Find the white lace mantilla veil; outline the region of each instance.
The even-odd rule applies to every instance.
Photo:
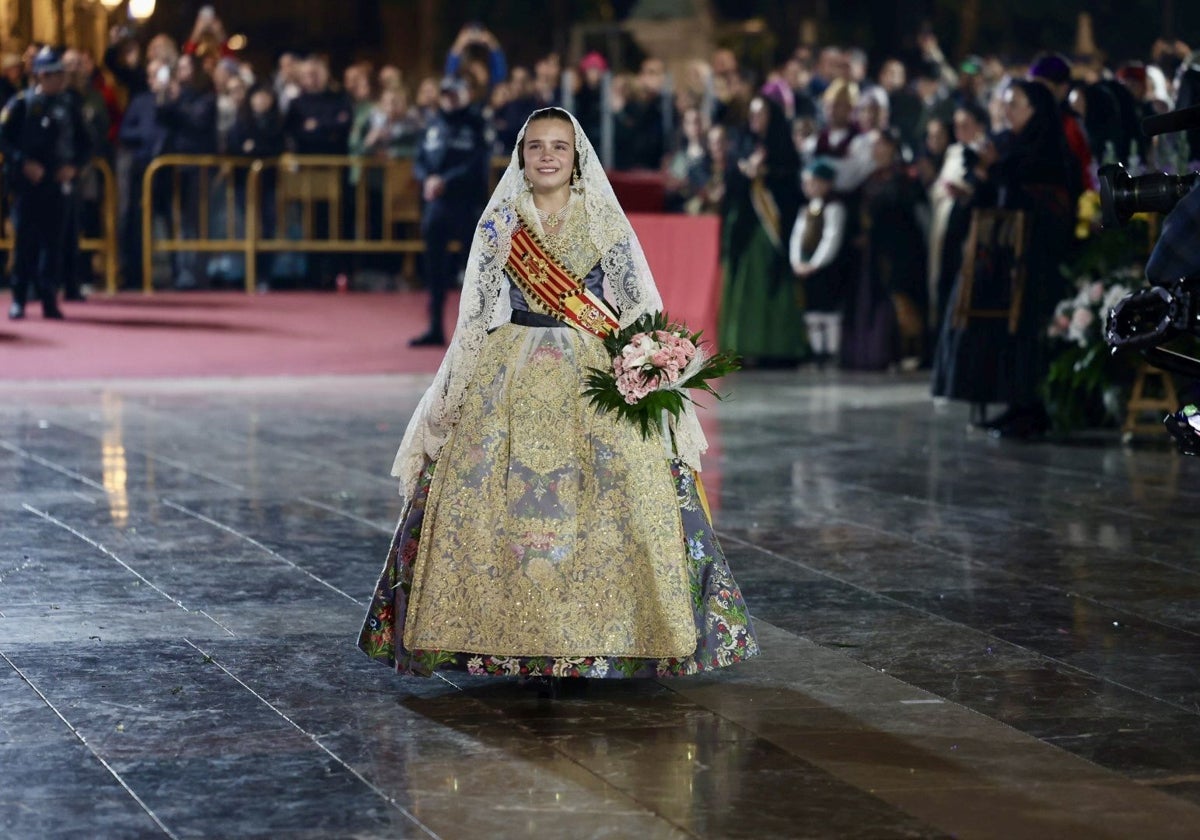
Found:
[[[465,269],[457,325],[439,369],[412,416],[392,466],[392,475],[400,479],[400,494],[411,500],[427,459],[436,459],[457,421],[467,387],[473,378],[488,330],[509,321],[511,309],[507,292],[508,280],[504,270],[511,245],[511,236],[518,222],[517,203],[530,200],[517,154],[529,123],[528,119],[520,131],[509,163],[483,213],[474,234]],[[620,326],[626,327],[645,314],[661,310],[662,303],[640,243],[620,205],[594,149],[574,116],[569,114],[574,130],[583,199],[591,241],[600,254],[605,281],[605,298],[620,311]],[[675,454],[693,469],[700,470],[700,456],[708,447],[692,406],[688,403],[680,417],[672,423]]]

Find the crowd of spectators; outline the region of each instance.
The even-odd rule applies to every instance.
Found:
[[[1035,78],[1052,96],[1072,162],[1065,186],[1071,199],[1095,187],[1097,165],[1118,160],[1132,170],[1182,168],[1200,140],[1194,133],[1154,144],[1138,129],[1141,117],[1200,101],[1200,58],[1177,41],[1158,42],[1143,59],[1110,66],[1044,51],[1012,61],[990,54],[949,61],[933,35],[921,36],[916,55],[885,57],[874,66],[863,49],[800,44],[769,72],[745,66],[733,50],[720,48],[670,72],[660,57],[646,57],[634,73],[614,67],[595,50],[568,66],[557,53],[547,53],[530,67],[510,64],[502,44],[482,24],[470,23],[458,33],[439,76],[408,80],[397,66],[355,62],[335,73],[323,56],[282,52],[273,68],[253,67],[232,50],[221,20],[207,6],[182,44],[162,33],[145,43],[117,28],[100,63],[78,49],[67,52],[71,82],[85,97],[85,116],[102,152],[115,161],[121,186],[122,270],[127,286],[140,286],[140,178],[152,159],[163,152],[264,156],[292,153],[413,157],[437,108],[444,76],[465,80],[473,106],[485,119],[494,153],[507,155],[525,118],[540,106],[559,105],[572,109],[612,170],[658,171],[668,212],[722,214],[727,271],[736,272],[752,228],[742,226],[767,187],[777,217],[772,231],[810,333],[803,340],[818,359],[871,368],[932,362],[961,256],[966,217],[1004,155],[1013,135],[1014,81]],[[0,96],[21,89],[37,45],[21,56],[5,55],[0,63]],[[890,315],[881,319],[864,301],[891,300]],[[834,208],[820,236],[813,225],[825,206]],[[176,282],[205,283],[183,264]],[[768,362],[777,354],[768,348],[748,354]],[[738,293],[732,276],[726,278],[726,295]],[[783,362],[807,352],[787,350]]]

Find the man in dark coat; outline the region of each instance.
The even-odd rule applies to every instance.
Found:
[[[351,134],[355,106],[348,95],[330,88],[328,67],[321,58],[311,57],[304,61],[299,70],[301,91],[287,107],[283,131],[290,151],[302,155],[348,155]],[[308,261],[308,283],[317,285],[328,284],[335,275],[348,273],[352,261],[344,254],[320,254]],[[353,201],[343,201],[342,206],[348,209],[343,219],[332,218],[327,204],[317,203],[314,209],[314,235],[319,238],[329,237],[335,225],[340,225],[346,238],[351,237]],[[346,171],[340,187],[343,195],[349,195],[349,171]]]
[[[165,90],[168,82],[159,71],[166,66],[156,61],[150,63],[145,73],[154,88],[144,83],[139,92],[133,95],[124,113],[118,135],[119,152],[129,163],[120,168],[122,202],[118,230],[121,272],[125,289],[142,289],[143,214],[162,207],[168,196],[162,195],[168,179],[156,179],[157,193],[152,199],[151,206],[144,207],[142,201],[142,186],[144,174],[152,161],[162,152],[167,139],[168,129],[157,120],[159,90]]]
[[[329,87],[329,76],[327,66],[319,59],[311,58],[304,63],[300,72],[302,92],[288,105],[284,129],[292,151],[298,154],[344,155],[348,153],[354,107],[348,96]]]
[[[486,135],[484,122],[476,110],[469,106],[469,94],[465,81],[448,77],[441,84],[439,111],[427,128],[414,165],[414,174],[421,187],[423,201],[421,230],[425,245],[426,279],[430,295],[429,328],[424,334],[410,341],[410,346],[440,346],[445,344],[443,318],[446,294],[451,284],[453,267],[448,250],[451,241],[467,243],[486,199],[490,143]]]
[[[163,145],[163,153],[193,155],[214,155],[218,148],[216,96],[212,81],[195,56],[184,54],[175,65],[174,76],[157,95],[157,121],[168,130]],[[197,238],[199,234],[199,220],[201,209],[201,187],[200,168],[191,166],[179,167],[180,222],[182,238]],[[206,273],[207,259],[197,252],[180,251],[173,254],[174,286],[177,290],[197,288]]]

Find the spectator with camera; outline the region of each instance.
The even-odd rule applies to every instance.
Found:
[[[223,23],[216,14],[213,6],[205,5],[199,10],[190,35],[183,45],[184,54],[203,56],[212,54],[215,60],[233,56],[233,51],[229,48],[227,34]]]
[[[469,22],[460,31],[450,49],[445,63],[444,72],[445,77],[459,77],[467,62],[480,61],[487,71],[487,80],[486,84],[488,88],[507,79],[508,73],[506,56],[495,35],[478,22]]]
[[[424,129],[416,112],[410,105],[406,91],[401,87],[383,92],[371,116],[369,127],[363,143],[363,153],[379,157],[392,158],[413,157],[424,134]]]

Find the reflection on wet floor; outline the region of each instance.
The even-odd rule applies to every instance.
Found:
[[[932,405],[921,380],[800,373],[739,374],[730,400],[705,412],[712,444],[704,473],[723,545],[757,622],[764,656],[727,672],[699,678],[591,685],[582,696],[550,701],[508,680],[485,677],[401,679],[359,654],[353,643],[399,508],[395,485],[386,474],[393,449],[426,380],[418,376],[206,381],[11,388],[0,410],[0,836],[9,837],[914,837],[1192,837],[1200,820],[1200,561],[1192,523],[1200,492],[1200,462],[1152,444],[1122,449],[1113,433],[1063,443],[1011,444],[967,432],[965,407]]]

